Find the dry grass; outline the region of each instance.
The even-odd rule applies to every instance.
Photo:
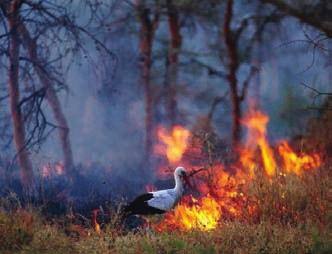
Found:
[[[320,232],[312,225],[302,225],[296,226],[271,224],[267,222],[262,222],[258,224],[250,224],[238,222],[223,222],[218,229],[208,232],[203,232],[197,231],[183,233],[185,232],[164,233],[158,234],[151,232],[128,233],[124,235],[115,236],[106,231],[99,235],[96,234],[91,231],[91,235],[85,237],[75,241],[64,234],[62,230],[54,226],[44,225],[34,229],[35,230],[28,240],[17,242],[17,237],[6,235],[15,245],[15,249],[7,245],[7,248],[1,247],[1,253],[29,253],[33,254],[44,253],[83,253],[90,254],[94,253],[98,254],[113,253],[330,253],[332,246],[328,239],[327,232]]]
[[[329,169],[325,170],[320,169],[313,171],[307,172],[300,176],[293,174],[285,174],[277,172],[277,176],[271,180],[261,176],[256,177],[243,191],[256,203],[258,209],[255,214],[255,219],[251,216],[246,219],[250,222],[267,221],[274,223],[289,224],[294,225],[312,222],[321,225],[325,225],[328,221],[328,212],[329,198],[331,187],[331,174]]]
[[[248,216],[238,220],[221,222],[216,230],[205,232],[196,231],[190,232],[181,232],[157,233],[147,230],[142,230],[137,233],[120,230],[116,222],[109,223],[99,235],[91,228],[84,228],[80,226],[46,221],[36,209],[22,209],[17,206],[9,211],[7,203],[3,202],[3,208],[0,212],[0,253],[32,253],[36,254],[41,253],[83,253],[107,253],[332,253],[331,232],[331,215],[328,208],[329,204],[328,199],[331,188],[330,169],[307,174],[303,177],[291,176],[281,176],[272,181],[259,177],[248,186],[245,191],[257,204],[259,208],[255,216]],[[77,230],[75,237],[67,232]]]

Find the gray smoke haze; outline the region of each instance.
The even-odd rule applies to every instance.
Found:
[[[95,65],[90,64],[83,57],[80,66],[74,66],[66,76],[69,92],[61,91],[59,95],[70,126],[70,136],[76,164],[86,164],[97,163],[120,174],[126,175],[140,170],[144,148],[144,104],[143,87],[140,77],[137,19],[129,19],[130,24],[121,24],[103,37],[107,44],[118,59],[115,75],[112,75],[112,63],[97,53],[90,53]],[[270,115],[269,131],[271,139],[290,136],[305,129],[306,120],[314,113],[302,110],[311,102],[310,91],[301,86],[301,82],[305,82],[314,87],[323,91],[331,88],[331,67],[326,66],[326,54],[318,51],[313,56],[313,49],[304,43],[296,42],[283,45],[287,42],[304,39],[303,31],[295,19],[286,18],[278,30],[272,26],[266,34],[260,50],[262,55],[259,74],[259,84],[253,83],[249,91],[251,95],[259,93],[261,98],[261,109]],[[198,55],[200,60],[220,70],[224,71],[217,53],[220,41],[218,28],[205,21],[195,22],[193,30],[182,28],[183,45],[180,57],[181,67],[179,68],[178,87],[178,109],[183,123],[188,127],[194,125],[199,116],[207,114],[215,96],[223,96],[229,88],[226,81],[209,75],[206,70],[190,64],[190,59]],[[162,93],[166,45],[165,41],[168,35],[166,21],[162,20],[156,35],[152,79],[152,83],[158,93]],[[47,162],[61,160],[61,152],[56,131],[46,140],[39,154],[32,154],[37,165]],[[213,120],[213,124],[217,132],[222,138],[229,139],[231,119],[229,100],[217,107]],[[240,82],[244,81],[250,65],[245,64],[240,67],[238,78]],[[118,19],[125,11],[116,10],[112,20]],[[160,101],[158,106],[160,111],[159,122],[163,122],[163,109]],[[6,79],[5,75],[1,79],[1,83]],[[245,104],[243,111],[248,108]]]

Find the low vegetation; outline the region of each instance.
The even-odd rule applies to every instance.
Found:
[[[62,253],[104,253],[244,253],[331,253],[332,249],[331,234],[331,215],[328,211],[328,194],[331,187],[330,169],[313,172],[309,172],[302,177],[292,176],[274,182],[258,177],[249,187],[246,191],[251,198],[255,199],[259,207],[257,214],[233,220],[222,220],[216,229],[208,231],[172,232],[155,232],[150,228],[143,228],[133,231],[124,228],[118,223],[113,221],[103,224],[100,232],[96,232],[95,227],[76,223],[69,215],[51,220],[41,213],[42,209],[27,207],[23,209],[19,204],[14,205],[6,199],[2,199],[0,214],[0,253]]]

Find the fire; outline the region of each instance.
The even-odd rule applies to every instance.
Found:
[[[52,169],[51,165],[49,163],[47,164],[42,166],[41,169],[41,176],[44,178],[50,177]]]
[[[244,216],[253,216],[260,211],[257,203],[246,194],[246,187],[256,176],[256,169],[263,168],[266,175],[271,179],[275,177],[277,169],[296,173],[294,174],[301,175],[303,171],[316,168],[320,166],[321,160],[318,154],[297,154],[286,141],[282,141],[274,150],[269,143],[267,136],[267,125],[269,121],[269,117],[261,111],[251,109],[241,122],[248,130],[244,145],[238,150],[239,154],[239,163],[227,167],[221,163],[213,164],[209,165],[209,169],[200,175],[199,182],[196,181],[196,190],[202,195],[198,198],[194,198],[192,195],[183,197],[181,203],[172,211],[166,214],[163,221],[153,226],[157,231],[173,230],[175,229],[185,231],[194,229],[203,230],[211,230],[217,227],[221,219],[226,219],[244,218]],[[156,152],[160,155],[164,156],[172,166],[180,162],[188,169],[193,169],[198,167],[197,161],[190,161],[188,157],[183,158],[184,153],[192,155],[193,151],[191,147],[188,147],[189,138],[192,136],[190,131],[180,126],[176,126],[169,133],[163,128],[158,128],[158,137],[162,145],[157,147]],[[283,164],[278,166],[278,161],[274,158],[280,158]],[[235,169],[232,174],[228,173],[230,169]],[[286,175],[281,171],[280,174]]]
[[[167,214],[163,222],[156,226],[156,230],[161,231],[169,229],[169,226],[173,227],[180,230],[189,230],[193,229],[206,230],[210,230],[215,229],[217,225],[221,216],[220,207],[218,203],[215,199],[208,195],[199,200],[196,199],[191,196],[188,197],[187,202],[185,201],[177,206],[173,212]]]
[[[92,212],[92,224],[96,233],[98,234],[102,233],[101,232],[100,224],[97,221],[97,217],[98,213],[100,210],[98,209],[94,209]]]
[[[209,170],[214,173],[214,179],[210,184],[210,186],[203,183],[198,186],[202,193],[203,197],[197,199],[191,196],[185,196],[179,205],[177,205],[175,209],[165,215],[165,219],[155,226],[156,231],[174,230],[175,229],[185,231],[196,229],[206,231],[216,228],[221,218],[235,218],[241,216],[241,208],[247,200],[244,194],[238,191],[238,186],[244,183],[241,177],[235,177],[224,171],[224,166],[220,164],[217,164]],[[205,179],[209,178],[208,172]]]
[[[42,177],[44,178],[48,178],[52,176],[52,175],[56,175],[59,176],[64,174],[64,167],[62,162],[58,162],[52,163],[49,162],[41,167],[41,172],[40,172]]]
[[[188,141],[191,134],[190,131],[181,126],[174,126],[170,132],[168,132],[165,128],[161,127],[157,129],[157,135],[162,144],[161,146],[157,146],[156,149],[157,153],[161,154],[165,154],[166,151],[166,153],[168,161],[172,164],[176,163],[180,161],[183,155],[183,154],[186,150],[188,145]]]
[[[98,235],[99,234],[101,233],[100,224],[97,222],[96,221],[95,227],[95,231]]]
[[[276,163],[274,157],[273,152],[267,140],[267,124],[270,118],[265,114],[259,111],[255,111],[251,110],[242,120],[242,124],[248,128],[248,131],[245,151],[241,152],[244,157],[241,161],[245,167],[247,166],[251,172],[254,166],[253,160],[254,154],[254,148],[259,147],[260,152],[264,168],[267,175],[271,176],[275,175]]]
[[[281,141],[278,147],[278,150],[281,157],[283,161],[283,165],[284,169],[288,172],[293,172],[298,175],[302,175],[302,170],[309,170],[314,168],[318,168],[321,164],[321,162],[320,158],[318,154],[309,155],[307,154],[297,155],[289,145],[286,141]]]

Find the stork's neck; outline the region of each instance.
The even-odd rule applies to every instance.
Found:
[[[184,190],[183,182],[182,181],[178,175],[176,175],[174,176],[175,180],[175,185],[174,189],[179,195],[183,195],[182,194]]]

